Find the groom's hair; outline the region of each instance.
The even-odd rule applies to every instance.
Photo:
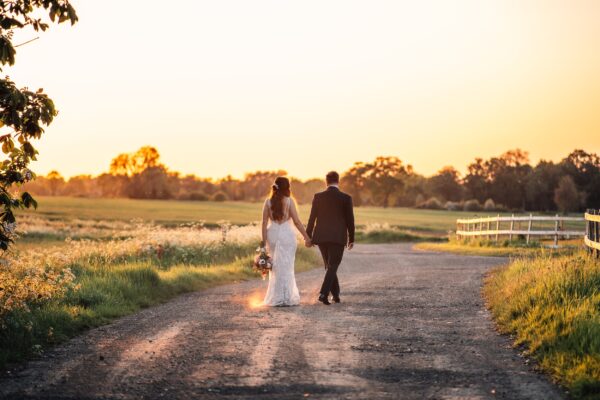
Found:
[[[326,181],[327,185],[335,184],[339,183],[339,178],[340,180],[339,174],[335,171],[331,171],[327,173],[326,177]]]

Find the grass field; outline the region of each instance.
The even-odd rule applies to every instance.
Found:
[[[600,399],[600,261],[587,255],[583,251],[574,255],[555,257],[546,256],[517,259],[508,266],[497,269],[486,278],[484,291],[487,302],[501,330],[515,336],[516,344],[526,346],[530,354],[537,359],[542,369],[568,388],[572,398],[580,399]]]
[[[27,216],[20,219],[20,225],[25,232],[26,240],[7,253],[0,267],[0,367],[7,362],[14,362],[42,351],[45,347],[62,341],[86,329],[103,324],[113,319],[166,300],[181,293],[246,279],[255,279],[260,276],[251,269],[252,259],[260,239],[260,230],[255,226],[231,227],[226,230],[197,227],[168,227],[136,223],[96,221],[89,220],[51,221],[44,218]],[[300,246],[297,253],[296,271],[302,271],[320,264],[317,252]]]
[[[70,220],[68,219],[125,220],[138,219],[164,224],[172,224],[196,221],[202,221],[210,225],[225,220],[237,225],[259,221],[263,204],[242,202],[201,202],[121,199],[97,199],[58,197],[38,197],[39,207],[37,211],[25,211],[33,214],[53,219]],[[387,224],[406,229],[444,234],[449,230],[456,229],[456,218],[466,218],[477,215],[482,216],[491,213],[428,210],[400,208],[355,207],[356,225]],[[306,221],[308,217],[310,205],[300,205],[301,218]]]

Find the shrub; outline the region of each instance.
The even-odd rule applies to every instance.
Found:
[[[194,201],[208,201],[209,199],[209,197],[204,193],[200,191],[196,191],[189,193],[188,198],[189,200]]]
[[[418,208],[431,209],[438,210],[443,209],[443,206],[441,202],[435,197],[431,197],[426,201],[421,203],[418,207]]]
[[[423,195],[422,194],[418,194],[415,199],[415,204],[413,204],[417,207],[420,207],[425,201],[425,199]]]
[[[462,207],[461,203],[457,202],[447,201],[444,207],[444,208],[449,211],[458,211],[462,209]]]
[[[221,191],[219,191],[214,194],[212,198],[213,201],[222,202],[223,202],[229,199],[228,198],[227,194]]]
[[[478,200],[474,199],[473,199],[465,201],[463,206],[463,210],[466,211],[481,211],[482,207]]]
[[[490,198],[488,198],[485,202],[483,208],[486,211],[494,211],[497,209],[494,200]]]

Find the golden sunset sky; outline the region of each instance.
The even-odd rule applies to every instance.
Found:
[[[54,99],[61,113],[40,143],[40,160],[33,168],[43,174],[55,168],[66,176],[105,172],[112,157],[121,152],[131,152],[143,145],[156,145],[169,168],[206,177],[239,176],[256,169],[283,169],[300,178],[321,177],[328,169],[346,170],[356,160],[368,161],[379,155],[395,155],[427,175],[449,164],[462,170],[476,156],[489,157],[518,146],[529,151],[534,162],[541,158],[558,160],[576,148],[600,152],[600,0],[522,1],[338,1],[184,0],[173,2],[146,0],[72,0],[81,20],[74,26],[54,26],[36,41],[19,48],[15,67],[4,70],[20,86],[43,87]],[[16,43],[37,36],[31,31],[17,35]]]

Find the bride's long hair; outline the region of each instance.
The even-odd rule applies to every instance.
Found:
[[[284,215],[283,202],[284,198],[291,196],[290,182],[288,178],[284,177],[277,177],[272,187],[272,191],[270,199],[272,216],[274,220],[278,221],[283,219]]]

